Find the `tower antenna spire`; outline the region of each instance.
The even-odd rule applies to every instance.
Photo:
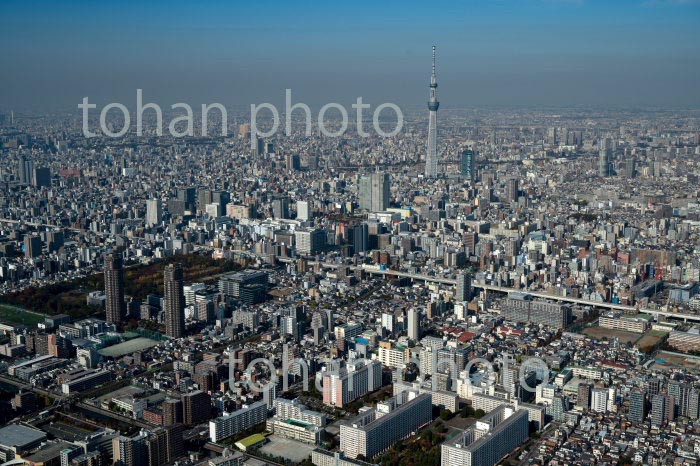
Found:
[[[439,102],[436,93],[438,85],[436,75],[436,48],[433,44],[432,51],[432,71],[429,88],[430,89],[428,102],[429,114],[429,123],[425,172],[426,178],[437,178],[439,171],[438,165],[439,163],[439,156],[437,150],[437,111],[439,107]]]

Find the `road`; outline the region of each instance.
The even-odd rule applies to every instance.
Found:
[[[695,321],[700,322],[700,315],[696,314],[678,313],[637,307],[611,303],[586,300],[569,296],[557,296],[542,292],[522,290],[485,284],[472,283],[473,288],[504,293],[512,293],[517,292],[526,293],[534,297],[556,301],[582,305],[612,310],[617,310],[630,313],[644,313],[654,315],[658,321],[658,316],[669,317],[686,321]],[[352,271],[363,270],[367,273],[377,275],[403,277],[421,281],[451,285],[456,285],[456,279],[419,274],[389,269],[379,269],[371,267],[355,266],[346,266]],[[321,267],[336,269],[344,264],[321,263]],[[284,263],[293,262],[293,259],[280,258],[279,261]],[[317,265],[318,261],[308,261],[308,265]]]

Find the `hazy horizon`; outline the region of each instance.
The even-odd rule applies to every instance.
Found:
[[[444,108],[571,107],[612,108],[700,108],[700,41],[700,2],[689,0],[650,0],[608,2],[585,0],[505,0],[485,3],[411,2],[374,4],[366,2],[332,5],[308,2],[301,6],[275,1],[229,4],[217,1],[194,6],[181,2],[124,2],[118,7],[81,1],[59,6],[48,2],[4,1],[0,7],[0,58],[4,65],[0,73],[0,111],[74,111],[84,95],[100,106],[116,101],[135,109],[135,89],[142,88],[146,99],[166,107],[178,101],[196,105],[213,102],[242,107],[261,102],[283,103],[285,88],[293,89],[294,101],[316,106],[331,102],[349,103],[359,96],[374,107],[386,101],[409,107],[426,105],[430,68],[430,47],[438,46],[438,96]]]

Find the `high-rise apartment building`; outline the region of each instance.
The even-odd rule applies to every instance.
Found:
[[[323,403],[333,406],[341,407],[363,396],[380,388],[382,384],[382,365],[378,360],[371,361],[361,361],[349,362],[347,366],[335,371],[329,371],[323,375]]]
[[[118,253],[106,254],[104,261],[105,304],[106,312],[106,321],[109,323],[118,323],[123,321],[126,317],[126,305],[124,295],[124,273],[122,259]]]
[[[408,322],[407,329],[407,334],[408,338],[416,341],[419,339],[420,335],[419,310],[415,309],[411,309],[407,311],[407,318]]]
[[[666,423],[675,419],[674,412],[674,401],[672,396],[665,394],[657,394],[652,397],[651,419],[652,425],[657,427],[664,426]]]
[[[629,409],[628,416],[631,421],[639,423],[643,422],[646,416],[646,397],[644,392],[637,390],[635,390],[630,393],[629,400]]]
[[[183,424],[190,426],[197,425],[210,419],[211,403],[211,399],[210,395],[200,390],[197,390],[181,395]]]
[[[165,306],[166,326],[166,335],[172,338],[179,338],[183,336],[184,332],[184,311],[185,307],[184,284],[184,279],[183,270],[181,264],[169,264],[165,269],[164,276]]]
[[[455,298],[456,301],[470,301],[472,297],[472,293],[471,280],[468,274],[464,273],[457,275],[456,279],[457,279]]]

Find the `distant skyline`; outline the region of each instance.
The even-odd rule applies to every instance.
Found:
[[[213,2],[54,2],[5,0],[0,5],[0,111],[75,111],[84,95],[100,106],[116,100],[134,109],[136,88],[143,88],[145,99],[166,106],[178,102],[198,104],[216,102],[237,107],[262,102],[282,103],[286,87],[293,89],[295,101],[315,106],[330,102],[349,103],[359,96],[374,107],[385,101],[408,107],[423,107],[427,101],[432,44],[438,47],[439,98],[444,107],[562,106],[700,108],[700,1],[680,0],[595,1],[591,0],[500,0],[454,4],[448,1],[398,2],[285,2],[281,1]]]

